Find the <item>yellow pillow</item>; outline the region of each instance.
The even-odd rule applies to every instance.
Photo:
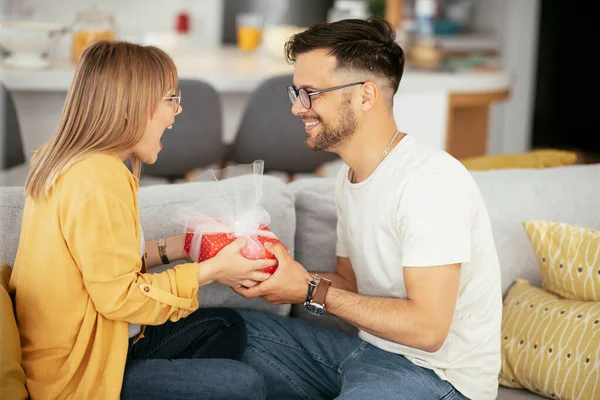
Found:
[[[542,277],[542,287],[547,290],[564,298],[585,301],[600,301],[600,233],[591,229],[553,221],[524,221],[523,225],[535,251]]]
[[[16,323],[11,299],[8,292],[8,282],[10,277],[11,269],[7,264],[0,266],[0,314],[1,318],[0,325],[0,393],[2,398],[19,400],[28,398],[28,395],[25,384],[25,375],[21,365],[21,350],[19,334]]]
[[[472,170],[486,170],[516,168],[544,168],[571,165],[575,164],[577,160],[577,155],[575,152],[549,149],[550,150],[536,150],[524,153],[514,154],[488,155],[467,158],[460,160],[467,169]]]
[[[526,280],[518,279],[505,297],[502,324],[502,346],[501,350],[502,366],[499,381],[501,385],[514,388],[525,388],[537,394],[551,398],[574,399],[600,399],[600,302],[586,302],[564,299],[531,285]]]

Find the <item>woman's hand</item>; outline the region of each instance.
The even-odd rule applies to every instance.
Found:
[[[240,254],[241,249],[245,247],[248,242],[243,238],[239,238],[218,252],[216,256],[206,261],[200,263],[200,271],[199,282],[200,286],[215,281],[232,288],[251,287],[269,278],[271,274],[260,271],[261,269],[276,265],[277,259],[257,260],[249,260]]]

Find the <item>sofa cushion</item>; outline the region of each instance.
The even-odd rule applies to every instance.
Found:
[[[26,399],[28,396],[24,371],[21,365],[21,349],[19,333],[14,316],[14,312],[12,302],[8,292],[8,284],[11,272],[11,268],[7,265],[2,265],[0,268],[0,315],[1,319],[0,324],[0,394],[2,394],[2,398],[19,400],[20,399]]]
[[[587,228],[554,221],[524,221],[523,225],[534,249],[542,277],[542,288],[565,298],[584,301],[600,301],[600,232]]]
[[[531,286],[528,282],[518,279],[505,298],[502,325],[502,368],[499,381],[503,386],[526,389],[550,398],[582,398],[591,399],[600,397],[600,360],[598,352],[600,345],[600,302],[585,302],[561,298],[540,288]]]
[[[207,197],[218,199],[219,193],[215,189],[216,182],[193,182],[168,185],[158,185],[139,188],[139,204],[141,220],[146,240],[153,240],[168,236],[184,234],[185,230],[184,226],[175,221],[177,212],[182,207],[189,207],[201,197]],[[294,254],[294,233],[296,229],[293,196],[284,182],[274,177],[264,176],[264,196],[262,204],[271,216],[269,227],[289,250]],[[214,283],[199,289],[199,301],[201,307],[222,306],[245,308],[254,308],[277,313],[287,315],[290,309],[289,305],[274,305],[261,298],[247,300],[235,293],[230,288]],[[236,188],[242,187],[246,190],[253,190],[251,185],[247,185],[249,177],[245,176],[221,180],[218,188],[228,194],[233,193]],[[159,267],[151,271],[161,271],[174,266],[182,262],[175,262],[169,265]]]
[[[496,400],[539,400],[546,399],[546,397],[539,396],[525,389],[517,389],[504,387],[500,387],[498,391],[498,395]]]
[[[596,229],[600,228],[600,214],[599,210],[600,186],[591,182],[600,182],[600,165],[578,165],[541,169],[513,169],[471,172],[477,183],[485,201],[490,218],[501,267],[503,295],[519,276],[536,286],[541,286],[541,277],[535,254],[522,224],[526,220],[555,220]]]
[[[336,258],[335,254],[336,238],[335,232],[337,219],[336,208],[333,197],[335,178],[314,178],[295,181],[288,185],[294,195],[295,201],[296,223],[295,246],[295,259],[302,264],[308,271],[331,272],[335,271]]]

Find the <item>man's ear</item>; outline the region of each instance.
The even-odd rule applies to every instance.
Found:
[[[378,86],[374,82],[368,81],[363,84],[362,88],[361,111],[367,111],[373,108],[380,94]]]

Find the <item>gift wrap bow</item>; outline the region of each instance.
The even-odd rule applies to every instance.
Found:
[[[210,217],[204,217],[194,218],[192,224],[194,228],[194,237],[191,248],[194,254],[198,253],[200,250],[201,239],[203,234],[214,234],[223,233],[237,237],[244,237],[248,239],[247,247],[258,246],[263,245],[255,239],[258,235],[266,237],[277,238],[275,234],[269,230],[265,229],[270,221],[270,217],[267,211],[261,206],[253,206],[242,213],[236,218],[230,218],[231,220],[226,222]]]

